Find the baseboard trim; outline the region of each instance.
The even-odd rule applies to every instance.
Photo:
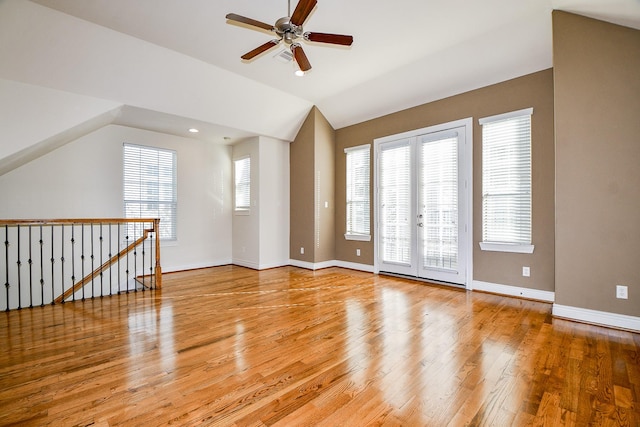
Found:
[[[252,269],[256,270],[260,270],[259,265],[259,264],[250,261],[234,259],[232,262],[232,264]]]
[[[554,304],[552,310],[553,316],[570,320],[577,321],[604,326],[640,332],[640,317],[626,315],[577,307]]]
[[[473,286],[472,290],[483,291],[497,294],[517,297],[553,303],[555,299],[555,293],[550,291],[546,291],[514,286],[505,285],[473,280],[472,285]]]
[[[167,267],[163,266],[162,269],[163,274],[165,273],[169,273],[185,271],[201,269],[226,265],[232,264],[233,263],[231,259],[224,259],[220,260],[216,260],[211,262],[196,263],[177,266],[171,266]]]
[[[337,260],[335,262],[335,266],[343,268],[372,273],[374,272],[374,266],[365,264],[355,263]]]
[[[364,264],[354,263],[344,261],[334,260],[326,261],[318,263],[313,263],[294,259],[290,259],[289,264],[293,266],[307,269],[312,270],[317,270],[325,268],[334,267],[338,267],[361,271],[373,273],[373,266]]]

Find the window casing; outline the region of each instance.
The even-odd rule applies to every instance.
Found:
[[[123,148],[123,174],[124,214],[125,218],[160,218],[159,239],[164,240],[176,240],[177,198],[177,158],[176,151],[124,143]],[[126,232],[129,238],[136,238],[142,235],[143,223],[134,223],[127,226]]]
[[[244,157],[239,159],[234,160],[234,208],[237,213],[247,213],[250,211],[251,203],[251,161],[250,157]]]
[[[479,121],[482,126],[483,152],[482,174],[483,178],[482,205],[482,217],[483,233],[480,245],[483,250],[528,253],[533,252],[534,247],[531,243],[531,116],[534,110],[531,108],[484,118]]]
[[[350,240],[357,240],[370,241],[371,238],[370,229],[370,144],[369,144],[344,149],[346,156],[346,228],[345,239]]]

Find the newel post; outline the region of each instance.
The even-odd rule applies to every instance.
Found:
[[[156,284],[156,288],[160,289],[162,286],[162,271],[160,261],[160,246],[159,225],[160,219],[154,219],[154,228],[156,236],[155,241],[155,264]]]

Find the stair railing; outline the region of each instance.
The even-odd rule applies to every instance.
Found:
[[[0,310],[18,309],[107,296],[116,294],[143,291],[162,288],[162,271],[160,262],[159,219],[112,219],[5,220],[0,220],[0,237],[4,242],[4,253],[0,260],[0,280],[4,279],[4,293],[0,287]]]

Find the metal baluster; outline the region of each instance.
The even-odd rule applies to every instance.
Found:
[[[144,270],[145,262],[145,241],[148,239],[144,239],[142,243],[142,290],[144,293],[145,289],[145,278],[144,274],[145,268]],[[143,223],[143,233],[145,228]]]
[[[109,237],[109,250],[108,255],[110,261],[112,258],[112,223],[109,223],[108,229]],[[113,295],[112,288],[112,272],[113,264],[111,264],[109,268],[109,295]]]
[[[17,270],[18,292],[18,309],[22,309],[21,287],[22,287],[21,282],[21,274],[20,243],[20,225],[17,225]]]
[[[149,262],[150,266],[149,267],[149,289],[153,289],[153,262],[154,256],[153,249],[150,249]],[[151,235],[151,240],[149,240],[149,244],[153,247],[153,240],[156,234],[152,232]]]
[[[91,282],[92,294],[91,299],[95,298],[96,293],[95,291],[94,274],[95,270],[94,265],[94,224],[90,224],[91,230],[91,256],[90,254],[91,262]]]
[[[61,259],[60,257],[61,265],[61,291],[62,291],[61,295],[64,295],[65,290],[64,287],[65,280],[64,279],[64,265],[65,261],[64,254],[64,224],[61,224]],[[62,303],[64,304],[64,299],[62,299]]]
[[[129,252],[127,249],[126,258],[126,278],[127,294],[129,291]],[[128,248],[129,244],[129,238],[128,234],[125,238],[126,248]]]
[[[76,225],[72,223],[71,229],[72,233],[71,242],[71,256],[72,268],[71,283],[72,289],[75,284],[75,231]],[[75,290],[72,295],[72,301],[75,301]]]
[[[33,264],[32,257],[32,226],[30,225],[28,227],[29,233],[29,257],[28,261],[29,267],[29,286],[30,304],[30,308],[33,308],[33,277],[32,268]]]
[[[84,236],[85,232],[85,225],[83,222],[81,225],[81,265],[82,281],[85,277],[85,261],[84,263],[85,257],[84,252],[85,240]],[[82,300],[86,299],[85,298],[85,287],[87,287],[83,285],[82,288]]]
[[[6,300],[7,302],[6,311],[9,311],[10,302],[9,297],[10,292],[9,291],[9,254],[8,250],[9,246],[8,235],[8,225],[5,225],[5,253],[6,263],[5,261],[6,269],[6,280],[5,284],[6,292]]]
[[[55,284],[54,275],[54,265],[55,261],[54,254],[54,226],[53,224],[49,227],[51,227],[51,260],[50,258],[51,264],[51,283],[52,297],[51,304],[54,305],[55,303],[55,295],[54,282]]]
[[[100,244],[100,265],[104,264],[103,263],[103,225],[104,224],[100,223],[100,234],[99,238]],[[102,299],[103,295],[103,271],[101,268],[100,275],[100,296]]]
[[[134,268],[133,271],[133,278],[134,292],[137,292],[137,244],[133,249]],[[136,229],[138,228],[137,226]]]
[[[118,294],[122,293],[121,292],[121,284],[120,263],[120,257],[118,257],[117,264],[117,270]],[[117,225],[117,244],[118,254],[120,254],[120,249],[121,229],[121,225],[119,222]]]
[[[40,275],[41,297],[41,307],[45,306],[44,305],[44,284],[43,271],[44,269],[43,264],[44,260],[43,253],[43,226],[41,225],[39,226],[40,232],[40,237],[39,241],[40,247]]]

